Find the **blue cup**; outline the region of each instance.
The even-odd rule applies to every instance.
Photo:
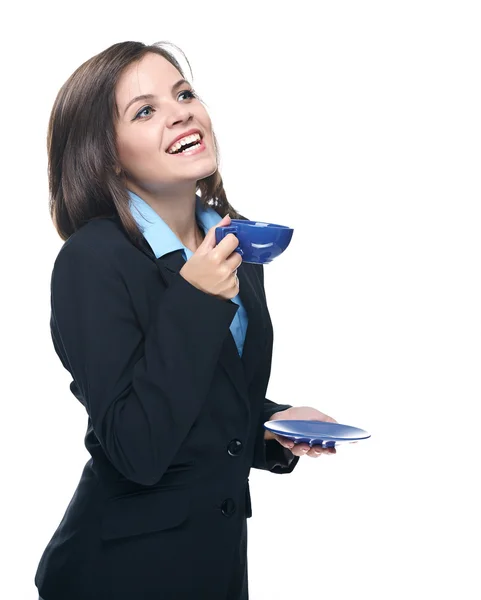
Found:
[[[253,221],[241,219],[232,219],[230,226],[217,227],[215,231],[216,244],[220,243],[223,238],[231,232],[239,239],[239,246],[234,250],[242,256],[243,262],[257,264],[265,264],[269,263],[283,252],[288,246],[291,240],[294,230],[286,226],[262,222]]]

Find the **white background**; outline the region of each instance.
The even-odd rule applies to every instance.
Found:
[[[0,597],[6,600],[37,600],[33,579],[40,556],[64,513],[88,456],[83,444],[87,421],[85,411],[67,389],[71,379],[55,355],[49,333],[49,289],[52,264],[62,243],[49,220],[45,140],[49,113],[58,90],[77,65],[113,43],[126,40],[174,42],[186,52],[194,70],[194,86],[208,105],[222,153],[221,170],[230,203],[248,218],[286,224],[296,229],[289,250],[265,269],[268,301],[276,337],[268,397],[278,402],[317,407],[340,421],[370,430],[371,440],[339,449],[337,457],[303,458],[293,474],[284,476],[252,471],[253,518],[249,522],[249,569],[252,600],[301,598],[418,599],[480,598],[479,567],[479,448],[477,441],[480,392],[480,160],[481,156],[480,27],[477,2],[413,1],[258,2],[99,2],[22,4],[3,13],[1,88],[2,178],[2,338],[1,533],[2,555]]]

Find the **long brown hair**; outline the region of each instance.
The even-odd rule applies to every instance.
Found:
[[[91,219],[118,215],[126,232],[134,244],[138,245],[142,235],[129,209],[129,193],[115,169],[118,164],[114,124],[117,113],[115,97],[115,87],[124,69],[133,62],[139,61],[149,52],[160,54],[173,65],[185,79],[185,74],[173,54],[164,48],[165,41],[149,45],[138,42],[128,41],[115,44],[83,63],[69,78],[61,88],[54,103],[50,116],[47,140],[49,187],[50,194],[49,205],[50,215],[60,237],[65,240]],[[219,169],[212,174],[196,183],[204,207],[210,206],[221,216],[228,214],[233,218],[244,218],[228,203]],[[214,133],[214,141],[218,165],[219,161],[218,144]],[[192,70],[185,54],[175,44],[170,44],[180,50]]]

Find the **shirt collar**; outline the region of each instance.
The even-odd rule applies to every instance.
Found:
[[[153,209],[150,205],[139,196],[128,189],[130,200],[129,204],[132,215],[157,258],[173,251],[183,249],[186,253],[191,254],[190,250],[186,248],[165,222]],[[200,196],[196,195],[196,217],[206,233],[212,227],[218,224],[223,218],[211,207],[204,208]]]

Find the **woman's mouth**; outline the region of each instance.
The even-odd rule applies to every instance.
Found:
[[[186,136],[170,146],[166,152],[171,155],[184,156],[188,156],[202,152],[205,148],[205,144],[200,134],[195,132],[194,134]]]

